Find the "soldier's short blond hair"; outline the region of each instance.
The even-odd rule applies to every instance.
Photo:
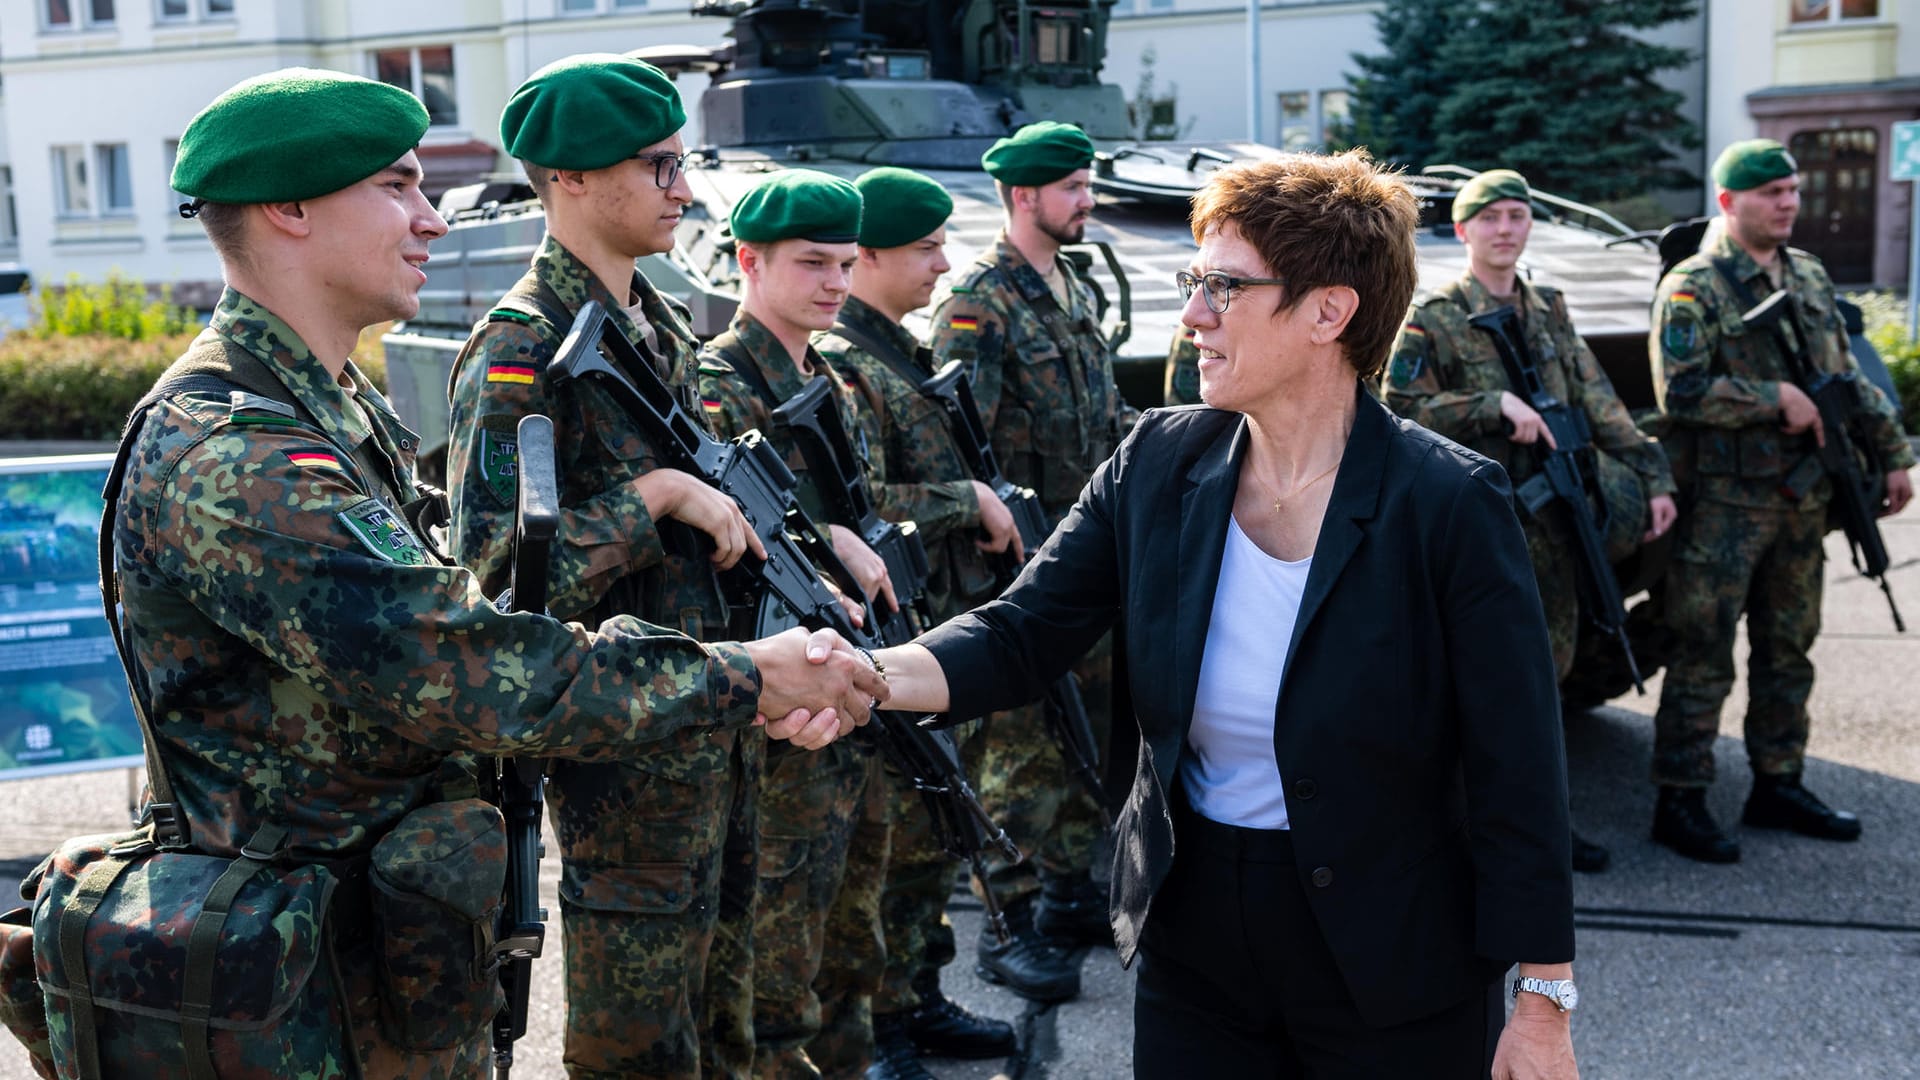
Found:
[[[1196,244],[1210,231],[1230,222],[1260,254],[1269,276],[1285,279],[1283,310],[1291,309],[1312,289],[1337,285],[1353,289],[1361,302],[1341,338],[1344,357],[1363,379],[1373,379],[1382,368],[1417,287],[1415,243],[1419,204],[1405,182],[1373,161],[1364,150],[1356,149],[1335,155],[1289,154],[1277,159],[1228,165],[1214,172],[1193,199],[1192,230]]]

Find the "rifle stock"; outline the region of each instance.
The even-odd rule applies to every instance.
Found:
[[[919,386],[922,394],[939,402],[947,415],[952,434],[975,479],[988,486],[1009,509],[1029,559],[1040,549],[1049,534],[1045,513],[1034,490],[1012,484],[1001,471],[960,361],[951,361]],[[1113,823],[1112,808],[1098,769],[1099,750],[1077,681],[1070,671],[1050,686],[1044,699],[1046,719],[1070,769],[1098,806],[1109,828]],[[1009,551],[996,558],[996,573],[1002,590],[1013,584],[1022,566]]]
[[[542,853],[542,833],[544,765],[538,758],[485,758],[481,774],[505,820],[507,835],[507,885],[494,951],[505,1003],[490,1027],[496,1080],[507,1080],[513,1061],[513,1043],[526,1032],[532,961],[543,953],[546,912],[538,902],[538,866]],[[508,608],[517,612],[543,612],[547,606],[549,550],[558,528],[559,504],[553,429],[550,419],[537,414],[523,417],[517,430],[519,476],[514,550]]]
[[[746,555],[722,581],[731,580],[735,597],[755,597],[763,590],[785,604],[804,627],[833,629],[856,646],[875,647],[882,643],[873,633],[854,624],[819,575],[824,570],[851,596],[860,596],[859,586],[794,498],[797,478],[757,430],[723,443],[688,416],[671,391],[629,341],[609,327],[603,307],[591,300],[583,305],[547,370],[557,382],[583,378],[602,388],[666,452],[672,466],[695,475],[734,499],[769,553],[764,561]],[[936,836],[948,853],[967,862],[982,888],[989,927],[1004,941],[1010,931],[988,885],[981,853],[991,847],[1015,864],[1024,857],[1012,840],[991,820],[970,787],[949,733],[924,727],[901,712],[879,711],[874,716],[882,752],[912,779],[933,813]],[[867,626],[877,625],[869,605]]]
[[[1746,326],[1767,331],[1792,367],[1795,382],[1813,402],[1819,414],[1824,440],[1816,444],[1815,454],[1832,487],[1831,511],[1839,518],[1856,571],[1877,583],[1886,598],[1897,633],[1907,630],[1887,579],[1890,560],[1878,523],[1878,510],[1884,501],[1886,464],[1861,425],[1861,393],[1867,389],[1856,372],[1833,373],[1816,371],[1803,353],[1793,348],[1780,324],[1791,320],[1798,336],[1805,340],[1794,311],[1792,294],[1780,288],[1741,315]],[[1784,490],[1791,497],[1805,493]]]
[[[1509,304],[1469,318],[1469,325],[1490,335],[1516,392],[1541,416],[1552,436],[1554,445],[1534,448],[1543,458],[1542,472],[1524,485],[1517,494],[1530,512],[1539,513],[1555,502],[1564,506],[1575,535],[1579,572],[1577,579],[1589,618],[1620,645],[1637,693],[1646,694],[1644,683],[1626,629],[1626,607],[1604,543],[1605,518],[1594,513],[1596,503],[1606,512],[1594,470],[1582,462],[1580,454],[1591,450],[1591,435],[1585,415],[1548,393],[1520,332],[1517,313]]]

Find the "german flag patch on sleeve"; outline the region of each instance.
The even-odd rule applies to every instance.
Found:
[[[535,370],[531,365],[512,363],[495,363],[489,365],[487,372],[487,383],[498,383],[532,384],[535,377]]]
[[[286,456],[292,464],[305,468],[318,468],[342,472],[346,471],[335,452],[317,448],[305,448],[285,451]]]

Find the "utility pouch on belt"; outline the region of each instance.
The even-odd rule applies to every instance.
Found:
[[[387,1037],[407,1051],[435,1051],[473,1042],[502,1005],[493,946],[505,887],[507,864],[505,821],[496,805],[475,798],[426,805],[406,815],[373,849],[370,868],[373,919],[379,942],[381,1024]]]
[[[134,1076],[212,1080],[223,1075],[301,1075],[316,1061],[347,1056],[340,1018],[332,1012],[324,922],[337,879],[326,866],[282,864],[274,857],[286,832],[273,823],[263,827],[235,859],[159,847],[148,830],[75,838],[62,845],[27,881],[38,888],[32,915],[37,974],[50,1024],[52,1052],[68,1076],[87,1078]]]

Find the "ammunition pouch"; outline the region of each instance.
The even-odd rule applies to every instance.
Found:
[[[36,891],[32,925],[37,976],[51,1024],[51,1051],[64,1076],[90,1078],[111,1076],[180,1077],[201,1080],[243,1073],[301,1076],[321,1061],[353,1059],[334,986],[325,921],[338,879],[327,866],[286,864],[276,854],[285,831],[271,823],[258,832],[236,858],[159,847],[148,830],[74,838],[48,857],[22,887]]]
[[[373,927],[378,939],[380,1021],[383,1033],[402,1049],[419,1052],[442,1050],[472,1042],[502,1006],[495,945],[507,874],[506,828],[500,810],[490,802],[476,798],[429,804],[408,814],[373,847],[369,871]]]
[[[1785,476],[1804,451],[1799,436],[1786,435],[1770,425],[1733,429],[1700,427],[1695,429],[1693,466],[1700,476],[1776,481]]]

